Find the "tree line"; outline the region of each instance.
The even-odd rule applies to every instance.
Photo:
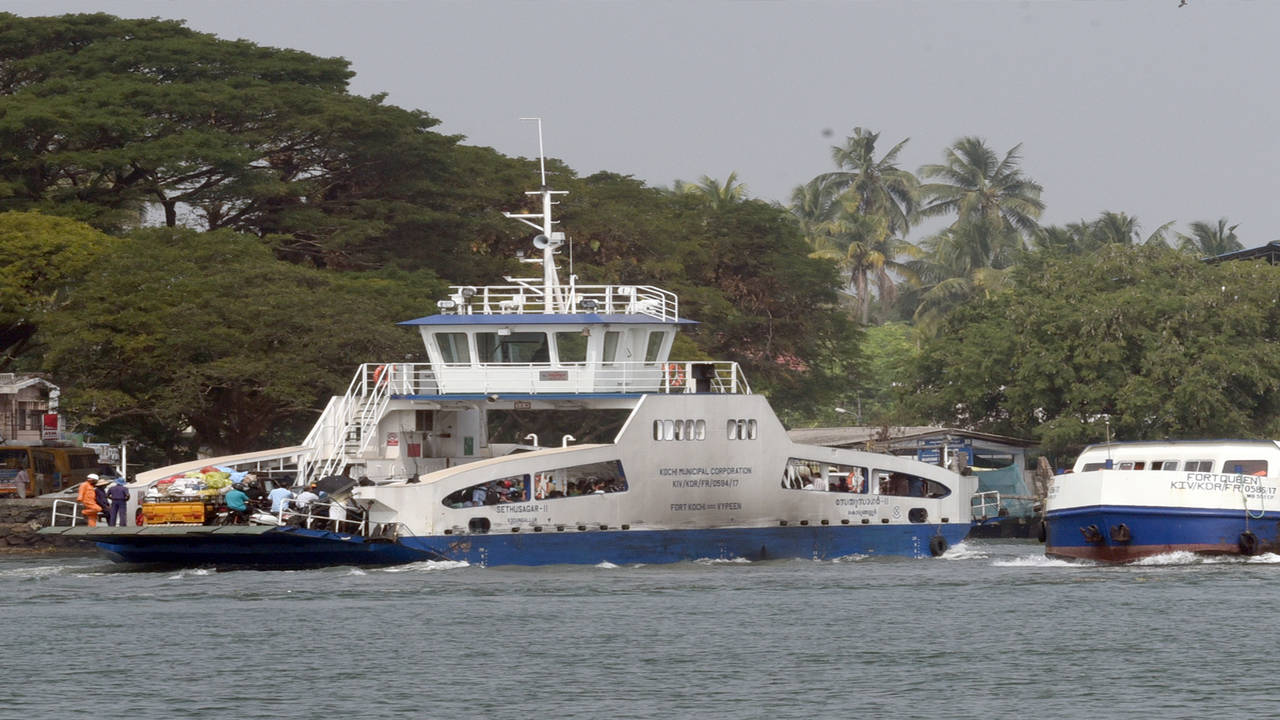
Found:
[[[330,395],[342,392],[358,362],[424,360],[418,337],[393,323],[430,313],[448,284],[485,284],[520,271],[511,259],[530,239],[500,211],[522,209],[539,174],[536,160],[509,157],[436,131],[435,117],[350,93],[347,61],[220,39],[173,21],[123,19],[100,13],[36,18],[0,16],[0,370],[46,372],[64,388],[63,409],[74,429],[111,442],[127,438],[148,462],[290,444],[303,435]],[[978,137],[961,137],[933,164],[909,173],[898,165],[905,139],[880,155],[878,133],[858,127],[832,154],[835,168],[796,188],[789,206],[752,199],[736,175],[654,188],[627,175],[603,171],[583,178],[554,157],[547,162],[556,188],[569,190],[558,213],[571,239],[575,273],[594,282],[659,284],[676,292],[701,329],[679,339],[677,357],[737,359],[790,426],[846,422],[836,409],[864,408],[864,421],[886,424],[944,423],[1038,438],[1054,453],[1100,438],[1102,422],[1133,439],[1171,433],[1260,435],[1270,431],[1270,360],[1254,357],[1271,336],[1262,292],[1240,285],[1269,280],[1269,266],[1209,265],[1195,259],[1241,247],[1233,224],[1201,222],[1179,235],[1167,223],[1144,235],[1136,219],[1116,211],[1063,227],[1040,227],[1042,189],[1022,168],[1020,146],[999,154]],[[909,232],[932,217],[952,222],[915,244]],[[1130,265],[1125,286],[1097,284]],[[1094,317],[1113,304],[1107,323]]]
[[[528,248],[529,236],[500,212],[530,210],[525,191],[539,183],[537,159],[513,158],[438,132],[432,116],[350,93],[348,62],[201,34],[175,21],[123,19],[104,14],[30,18],[0,15],[0,370],[47,372],[64,390],[61,409],[73,429],[110,442],[128,438],[142,462],[159,463],[204,451],[233,452],[296,443],[331,396],[343,392],[357,363],[426,360],[416,334],[394,323],[433,313],[448,284],[500,283],[505,274],[521,274],[514,251]],[[572,244],[574,272],[597,283],[659,284],[680,294],[686,314],[704,322],[674,350],[680,358],[736,358],[756,389],[770,393],[793,422],[802,420],[826,390],[855,382],[859,329],[837,305],[837,268],[810,253],[786,211],[757,200],[719,205],[610,172],[581,177],[560,161],[547,160],[553,185],[569,192],[557,210]]]

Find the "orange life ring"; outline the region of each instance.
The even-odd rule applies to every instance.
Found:
[[[686,378],[683,365],[678,363],[668,363],[665,367],[669,386],[673,388],[680,388],[684,387]]]
[[[374,372],[374,384],[377,385],[381,383],[386,373],[387,365],[379,365]]]

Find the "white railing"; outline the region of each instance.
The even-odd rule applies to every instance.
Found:
[[[639,314],[665,321],[678,320],[678,295],[654,286],[640,285],[576,285],[572,277],[568,285],[554,287],[549,298],[543,288],[543,279],[520,279],[507,277],[511,285],[493,286],[451,286],[449,298],[454,306],[441,309],[447,312],[466,315],[515,314],[568,314],[589,313],[612,314]]]
[[[59,526],[59,518],[69,518],[70,522],[65,524],[75,527],[81,518],[78,501],[59,499],[55,499],[52,507],[51,526]]]
[[[435,366],[422,363],[361,364],[343,396],[332,398],[302,445],[312,450],[310,457],[300,458],[298,478],[303,481],[338,473],[343,463],[361,455],[375,438],[378,424],[394,397],[463,395],[522,394],[682,394],[687,393],[750,394],[750,388],[738,363],[725,361],[688,361],[659,363],[635,362],[554,364],[542,363],[497,363]]]
[[[1001,499],[999,491],[992,490],[975,493],[971,498],[971,518],[978,520],[983,520],[988,518],[997,516],[999,512],[1001,503]]]

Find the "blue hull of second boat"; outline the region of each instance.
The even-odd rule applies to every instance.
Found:
[[[1280,512],[1266,512],[1251,516],[1240,510],[1128,506],[1093,506],[1048,512],[1046,516],[1046,554],[1055,557],[1112,562],[1125,562],[1155,555],[1179,551],[1207,554],[1235,554],[1252,555],[1280,550]]]

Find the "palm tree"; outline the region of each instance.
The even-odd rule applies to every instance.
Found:
[[[924,334],[934,331],[943,317],[954,308],[978,296],[988,296],[1004,284],[1007,269],[1012,265],[1022,246],[1021,239],[1015,230],[1002,224],[999,219],[981,218],[967,222],[954,224],[924,241],[926,259],[912,264],[923,290],[913,319]]]
[[[820,177],[836,189],[857,199],[857,213],[883,216],[887,221],[890,233],[905,237],[918,204],[918,181],[915,176],[897,166],[897,156],[910,138],[902,140],[877,161],[874,149],[880,135],[856,126],[852,135],[847,138],[844,145],[832,147],[832,157],[839,170]]]
[[[1213,257],[1244,248],[1234,233],[1239,224],[1228,226],[1226,217],[1217,221],[1216,226],[1212,226],[1205,222],[1199,221],[1190,223],[1191,235],[1178,234],[1180,250],[1198,254],[1203,257]]]
[[[926,165],[918,171],[922,177],[937,178],[942,182],[926,184],[919,189],[927,201],[920,214],[927,217],[955,214],[958,222],[968,222],[983,218],[989,220],[999,219],[1003,225],[1020,232],[1034,231],[1045,204],[1039,199],[1043,188],[1023,174],[1019,167],[1021,145],[1016,145],[1000,158],[978,137],[963,137],[946,150],[944,164]]]
[[[812,256],[830,259],[837,263],[849,279],[849,287],[855,299],[858,316],[863,324],[868,324],[872,297],[870,289],[873,283],[882,303],[892,303],[898,292],[894,275],[910,278],[915,276],[908,265],[897,260],[901,255],[914,256],[919,254],[918,249],[890,232],[888,219],[882,216],[858,212],[858,199],[846,195],[836,216],[819,227],[815,236]]]
[[[674,184],[674,192],[701,196],[713,210],[718,210],[734,204],[742,202],[748,198],[747,187],[737,180],[737,174],[734,170],[723,183],[706,175],[702,176],[697,184],[692,184],[677,180]]]
[[[802,186],[798,186],[793,190],[789,210],[795,218],[803,236],[815,250],[826,225],[834,220],[840,208],[840,204],[837,200],[838,194],[834,183],[824,175],[820,175]]]

